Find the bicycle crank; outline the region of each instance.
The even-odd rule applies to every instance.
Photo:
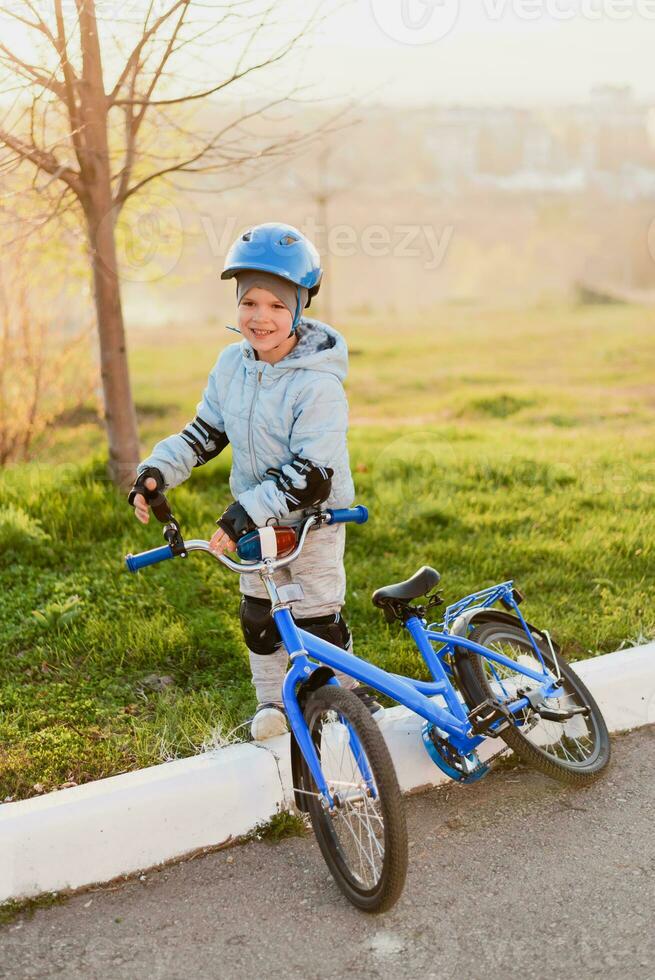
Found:
[[[471,783],[480,779],[489,772],[489,765],[481,761],[474,750],[464,756],[455,749],[441,730],[431,723],[425,722],[422,729],[423,742],[428,753],[433,761],[449,778],[461,783]]]

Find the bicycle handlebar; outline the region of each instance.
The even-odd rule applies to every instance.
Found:
[[[135,572],[144,567],[174,557],[174,554],[169,544],[134,555],[127,555],[125,559],[127,567],[130,571]]]
[[[358,505],[353,508],[329,509],[325,512],[330,515],[328,523],[344,523],[351,522],[359,524],[365,523],[368,519],[369,514],[367,508],[362,505]]]
[[[285,557],[252,562],[238,562],[228,558],[225,554],[217,555],[210,549],[208,540],[196,539],[185,542],[183,551],[174,552],[169,544],[134,555],[130,554],[124,558],[129,571],[136,572],[142,568],[178,556],[184,556],[193,551],[203,551],[220,561],[231,570],[240,573],[251,573],[260,571],[273,565],[275,569],[284,567],[294,561],[301,552],[308,532],[319,520],[319,515],[310,515],[301,524],[302,529],[298,543],[292,552]],[[337,523],[365,523],[368,519],[368,511],[365,506],[359,505],[353,508],[329,509],[324,512],[328,524]]]

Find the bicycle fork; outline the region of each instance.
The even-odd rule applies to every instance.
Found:
[[[283,700],[289,720],[292,737],[296,739],[299,748],[310,770],[323,806],[332,812],[340,805],[341,795],[331,786],[326,778],[319,755],[303,713],[297,690],[303,686],[318,668],[312,664],[304,654],[299,653],[292,657],[292,665],[285,678],[283,686]],[[347,718],[340,716],[340,721],[347,731],[348,747],[355,761],[363,783],[362,790],[375,798],[377,794],[368,761],[358,738]],[[325,681],[326,685],[339,686],[338,682],[333,676]],[[339,780],[340,772],[329,773],[329,777]]]
[[[283,701],[289,722],[292,738],[295,738],[314,780],[322,806],[333,813],[339,804],[339,796],[329,786],[324,774],[319,756],[304,715],[297,693],[319,667],[310,662],[289,608],[291,600],[299,597],[288,592],[298,586],[287,586],[277,589],[272,579],[261,575],[272,601],[272,615],[291,661],[291,666],[284,679],[282,691]],[[342,722],[347,730],[350,750],[356,762],[367,790],[372,796],[376,795],[372,774],[365,754],[356,735],[347,719],[343,717]],[[337,680],[332,676],[324,683],[339,686]]]

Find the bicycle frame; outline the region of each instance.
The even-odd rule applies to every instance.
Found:
[[[193,551],[208,552],[234,572],[258,572],[271,600],[271,612],[292,664],[283,684],[283,700],[292,730],[325,804],[332,808],[334,803],[298,699],[298,689],[318,667],[315,662],[346,674],[405,706],[449,736],[451,744],[462,755],[468,755],[488,736],[475,733],[466,709],[451,681],[452,669],[445,659],[460,647],[488,660],[495,675],[494,664],[502,665],[539,683],[543,697],[551,697],[560,685],[559,677],[552,678],[544,663],[542,655],[514,597],[513,583],[509,581],[469,595],[447,607],[442,624],[429,624],[417,614],[402,621],[424,659],[433,679],[425,682],[389,673],[298,627],[291,614],[290,604],[303,596],[292,593],[295,586],[276,587],[273,576],[277,570],[290,564],[302,550],[308,531],[325,520],[325,515],[313,515],[305,520],[298,544],[292,553],[280,558],[237,563],[223,554],[213,554],[206,540],[183,541],[176,521],[167,525],[164,534],[168,545],[135,556],[127,555],[126,562],[131,571],[180,555],[184,556]],[[508,608],[512,607],[534,650],[543,671],[534,670],[472,641],[456,628],[454,633],[449,627],[467,610],[486,609],[499,600]],[[326,511],[328,521],[355,521],[360,524],[367,519],[366,509],[360,506],[351,510]],[[370,790],[374,792],[371,775],[352,728],[348,725],[351,748]],[[503,706],[515,715],[531,703],[528,697],[521,696]],[[443,699],[444,707],[434,701],[434,696]],[[504,722],[498,720],[490,724],[492,729]],[[328,683],[338,683],[333,677]]]
[[[275,589],[273,585],[271,597],[273,601],[272,615],[291,661],[283,686],[283,700],[291,727],[321,795],[331,807],[333,800],[299,703],[297,691],[317,667],[309,658],[334,670],[340,671],[402,704],[449,735],[450,741],[459,753],[468,754],[486,738],[481,735],[475,735],[465,707],[457,695],[448,675],[451,671],[442,660],[445,655],[453,652],[455,647],[463,648],[545,685],[543,692],[547,698],[559,686],[559,682],[550,680],[546,668],[540,673],[459,635],[433,629],[417,616],[409,617],[404,624],[425,660],[434,680],[429,683],[389,673],[298,627],[293,619],[288,605],[275,602]],[[481,594],[487,600],[496,589],[494,601],[511,588],[511,583],[504,584],[467,597],[469,608]],[[528,697],[521,697],[506,706],[515,715],[530,704]],[[541,655],[511,594],[505,597],[513,604],[543,666]],[[440,695],[446,703],[445,709],[430,699]],[[442,644],[437,652],[431,644],[436,642]],[[370,774],[362,771],[363,777],[369,782]],[[351,746],[355,737],[351,730]]]

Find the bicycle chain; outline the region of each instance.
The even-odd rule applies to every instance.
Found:
[[[480,760],[479,764],[467,774],[465,781],[469,780],[477,774],[487,772],[491,770],[493,762],[507,751],[512,751],[506,745],[496,753],[484,760]]]
[[[481,761],[480,766],[473,770],[475,772],[484,767],[490,767],[493,762],[498,758],[503,755],[507,752],[512,750],[505,743],[502,748],[492,755],[483,761]]]

